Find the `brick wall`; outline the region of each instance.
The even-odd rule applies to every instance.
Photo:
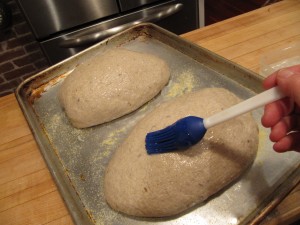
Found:
[[[49,65],[46,59],[41,50],[39,44],[35,40],[30,28],[25,19],[21,13],[19,8],[17,4],[14,0],[1,0],[9,7],[11,11],[12,17],[12,22],[10,26],[4,30],[0,30],[0,96],[3,96],[12,93],[18,85],[26,78],[48,67]]]

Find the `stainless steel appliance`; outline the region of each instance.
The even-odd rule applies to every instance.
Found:
[[[62,0],[17,0],[20,7],[31,27],[36,39],[40,44],[50,64],[54,64],[81,51],[86,48],[102,40],[107,37],[125,29],[135,24],[143,22],[152,22],[160,26],[177,34],[181,34],[195,29],[199,27],[199,0],[191,0],[187,1],[181,0]]]

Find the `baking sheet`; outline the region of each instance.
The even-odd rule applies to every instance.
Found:
[[[189,92],[208,87],[225,87],[241,98],[246,99],[261,91],[261,78],[249,71],[218,56],[213,53],[192,44],[152,24],[143,24],[121,33],[88,49],[77,55],[30,78],[20,85],[16,93],[18,100],[39,145],[44,157],[75,222],[79,224],[150,224],[154,223],[159,224],[243,224],[252,221],[273,199],[274,193],[279,194],[282,190],[287,191],[298,181],[300,155],[293,152],[278,154],[274,152],[268,139],[268,131],[259,124],[263,109],[255,110],[253,114],[259,126],[259,150],[254,164],[241,178],[221,192],[213,196],[203,203],[176,217],[155,219],[130,217],[114,211],[106,204],[103,192],[103,177],[106,165],[117,147],[136,123],[140,119],[158,104]],[[86,129],[77,129],[72,127],[60,106],[57,97],[57,92],[64,78],[81,62],[97,54],[102,54],[109,49],[120,47],[140,52],[146,52],[160,57],[166,61],[171,71],[171,79],[169,83],[158,96],[134,112],[112,122]]]

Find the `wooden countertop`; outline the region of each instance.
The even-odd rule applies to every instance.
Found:
[[[16,224],[21,225],[33,224],[64,225],[73,224],[72,220],[42,157],[37,145],[21,111],[14,94],[0,98],[0,212],[0,224]],[[287,0],[251,12],[240,16],[205,27],[183,35],[183,37],[211,50],[258,73],[260,56],[265,52],[287,43],[291,43],[300,40],[300,0]],[[288,224],[300,218],[300,183],[272,212],[262,224]]]

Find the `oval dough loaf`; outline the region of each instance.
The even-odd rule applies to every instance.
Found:
[[[185,95],[170,102],[164,103],[143,118],[134,128],[130,134],[113,155],[106,170],[104,183],[105,197],[109,205],[114,209],[130,215],[146,217],[161,217],[175,215],[203,201],[223,188],[242,174],[255,158],[258,146],[258,130],[256,122],[249,113],[214,127],[208,130],[203,140],[187,150],[155,155],[147,155],[145,148],[145,137],[148,132],[161,129],[188,115],[200,116],[204,118],[232,105],[240,100],[230,92],[224,89],[212,88]]]
[[[107,52],[103,55],[94,57],[80,65],[66,78],[61,87],[59,93],[59,99],[65,111],[73,126],[80,128],[88,127],[110,121],[133,111],[157,95],[168,82],[170,75],[169,69],[166,63],[161,59],[153,55],[135,52],[124,49],[115,49]]]

